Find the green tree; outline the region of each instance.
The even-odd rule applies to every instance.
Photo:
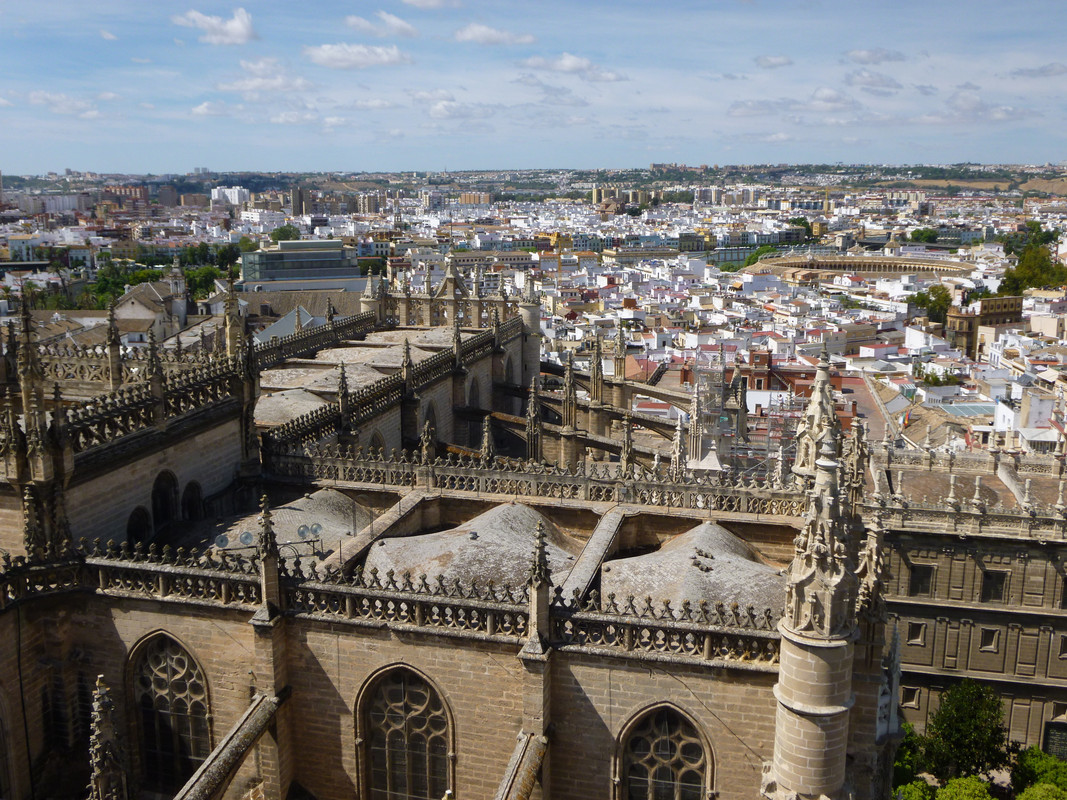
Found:
[[[963,776],[979,775],[1008,764],[1011,756],[999,694],[991,687],[982,685],[970,679],[963,679],[943,694],[938,709],[931,717],[927,729],[924,753],[927,769],[941,781]]]
[[[937,230],[930,228],[921,228],[913,231],[910,235],[910,241],[924,243],[935,243],[938,238]]]
[[[992,800],[987,783],[974,776],[950,779],[936,794],[936,800]]]
[[[1057,286],[1067,283],[1067,267],[1052,260],[1049,250],[1043,245],[1031,242],[1020,252],[1017,264],[1006,271],[998,291],[1001,296],[1013,296],[1021,294],[1026,288]]]
[[[295,225],[287,224],[275,229],[270,233],[270,238],[275,242],[290,240],[298,240],[300,237],[300,231]]]
[[[934,800],[935,794],[935,790],[924,780],[920,779],[916,779],[902,786],[895,788],[892,794],[893,800]]]
[[[902,726],[903,735],[897,749],[895,761],[893,767],[893,787],[899,787],[914,781],[920,772],[924,772],[923,757],[923,752],[925,744],[923,737],[916,733],[914,726],[905,721]]]
[[[762,255],[777,252],[777,248],[771,245],[763,245],[758,248],[749,255],[746,259],[743,266],[747,267],[756,263]]]
[[[921,291],[911,296],[910,300],[915,305],[926,310],[927,314],[931,321],[943,323],[946,321],[947,313],[952,304],[952,297],[948,289],[941,284],[937,284],[926,290]]]
[[[207,265],[186,271],[185,277],[188,290],[196,300],[209,296],[214,285],[214,281],[224,275],[223,271],[214,266]]]
[[[813,239],[813,233],[810,221],[804,217],[797,216],[788,220],[789,224],[795,226],[804,228],[806,232],[806,239]]]
[[[242,253],[258,250],[258,243],[254,241],[247,236],[242,236],[238,242],[238,247]]]
[[[1054,784],[1048,783],[1038,783],[1026,789],[1022,792],[1016,795],[1016,800],[1067,800],[1067,791]]]
[[[162,271],[155,269],[139,269],[132,272],[128,273],[126,280],[131,286],[143,283],[156,281],[162,279]]]
[[[1035,747],[1031,747],[1020,751],[1012,770],[1012,787],[1015,792],[1019,792],[1034,784],[1043,783],[1052,784],[1067,791],[1067,763]]]
[[[242,252],[237,244],[226,244],[219,248],[216,253],[215,262],[220,269],[225,270],[236,264]]]

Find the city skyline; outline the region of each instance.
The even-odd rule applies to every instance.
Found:
[[[35,4],[14,0],[0,9],[0,44],[8,58],[5,79],[0,84],[0,169],[8,173],[38,173],[65,167],[103,172],[187,172],[200,165],[222,170],[305,171],[377,171],[559,167],[613,168],[666,160],[695,164],[847,161],[854,163],[1059,162],[1067,67],[1058,53],[1056,31],[1067,18],[1067,9],[1056,3],[1030,2],[1025,12],[1008,15],[991,2],[921,4],[751,2],[646,4],[485,3],[468,0],[391,0],[379,3],[317,3],[309,13],[279,2],[185,2],[162,5],[121,2]]]

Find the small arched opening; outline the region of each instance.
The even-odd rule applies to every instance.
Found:
[[[178,482],[174,474],[168,471],[163,471],[157,477],[153,485],[152,496],[152,516],[155,532],[159,533],[177,518],[179,509],[178,492]]]
[[[204,514],[202,493],[201,488],[198,482],[193,481],[188,484],[182,494],[181,505],[181,519],[189,521],[197,521],[203,518]]]
[[[152,519],[146,508],[140,506],[135,508],[128,519],[126,533],[127,542],[132,546],[138,543],[144,543],[152,536]]]

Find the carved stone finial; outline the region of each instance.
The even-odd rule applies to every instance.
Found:
[[[436,457],[435,431],[429,420],[425,420],[423,428],[420,437],[420,450],[421,460],[423,464],[430,464]]]
[[[278,558],[279,552],[276,535],[273,526],[268,497],[265,493],[261,498],[260,529],[260,536],[258,544],[258,550],[261,558],[269,557]]]
[[[487,414],[483,419],[480,450],[480,458],[483,464],[488,465],[492,463],[494,456],[494,449],[491,426],[491,415]]]
[[[345,362],[341,362],[339,366],[338,393],[339,399],[342,397],[347,398],[349,395],[349,391],[346,373]]]
[[[100,675],[97,680],[92,700],[89,751],[91,777],[88,789],[89,800],[127,800],[127,765],[124,749],[121,744],[114,718],[115,707],[109,688]]]
[[[543,521],[539,521],[537,527],[531,565],[528,576],[528,585],[535,588],[546,586],[551,583],[551,576],[547,558],[546,543],[546,534]]]

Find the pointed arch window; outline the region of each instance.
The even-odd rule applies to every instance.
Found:
[[[367,786],[369,800],[439,800],[451,788],[450,739],[449,717],[441,698],[428,682],[412,670],[400,668],[390,671],[376,680],[366,696],[363,715]]]
[[[207,687],[201,668],[189,653],[171,637],[161,634],[149,641],[140,654],[134,671],[133,690],[139,716],[140,764],[144,788],[173,793],[181,788],[210,753],[209,710]]]
[[[632,725],[622,744],[620,760],[621,800],[700,800],[705,797],[712,775],[710,754],[695,726],[679,712],[669,707],[662,707],[649,712]]]

